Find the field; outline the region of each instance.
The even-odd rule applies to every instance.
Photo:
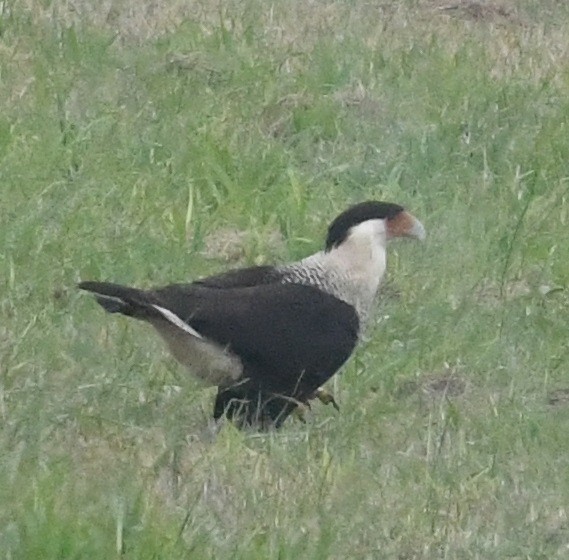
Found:
[[[10,0],[0,4],[0,559],[7,559],[379,559],[561,559],[569,556],[569,4],[562,0],[445,1],[209,0],[110,1]],[[400,202],[424,222],[429,236],[424,244],[399,241],[390,246],[388,273],[374,324],[356,354],[331,384],[342,411],[315,403],[305,424],[292,418],[278,433],[259,434],[224,425],[216,436],[209,425],[214,391],[204,388],[168,356],[157,337],[143,324],[106,314],[74,285],[81,279],[103,279],[143,286],[185,281],[236,266],[297,260],[321,247],[328,222],[347,205],[370,198]]]

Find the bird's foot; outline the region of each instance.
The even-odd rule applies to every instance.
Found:
[[[321,402],[326,405],[332,404],[334,408],[338,411],[340,410],[339,406],[336,401],[332,393],[322,388],[318,388],[313,394],[310,398],[313,399],[317,398]]]

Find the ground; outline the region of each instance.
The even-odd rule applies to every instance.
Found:
[[[569,5],[556,0],[346,2],[334,1],[105,1],[24,0],[0,4],[0,310],[0,557],[9,558],[321,559],[562,559],[569,553],[569,416],[568,333]],[[81,279],[101,279],[147,286],[191,279],[239,265],[289,261],[321,248],[328,222],[349,204],[370,198],[400,202],[423,221],[429,234],[425,244],[398,242],[390,247],[387,283],[380,299],[375,322],[355,356],[330,385],[342,411],[315,402],[303,423],[291,419],[278,434],[243,433],[226,424],[216,436],[208,424],[214,394],[181,370],[145,325],[108,315],[74,286]]]

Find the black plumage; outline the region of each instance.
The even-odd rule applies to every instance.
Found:
[[[122,314],[155,324],[168,322],[154,305],[170,310],[202,336],[240,357],[243,367],[242,378],[237,382],[220,387],[216,401],[214,417],[218,418],[225,412],[236,421],[241,416],[246,423],[279,425],[298,404],[304,402],[338,370],[351,354],[358,340],[359,321],[354,309],[346,303],[314,287],[297,284],[268,283],[263,285],[223,288],[216,279],[211,287],[207,281],[193,284],[176,284],[149,291],[145,291],[109,283],[81,282],[79,288],[96,293],[98,302],[109,312]],[[235,276],[231,283],[238,283]]]

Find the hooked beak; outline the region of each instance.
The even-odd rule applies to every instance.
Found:
[[[426,239],[426,231],[422,223],[410,213],[403,211],[393,218],[387,221],[387,228],[388,238],[401,237],[411,237],[423,241]]]

